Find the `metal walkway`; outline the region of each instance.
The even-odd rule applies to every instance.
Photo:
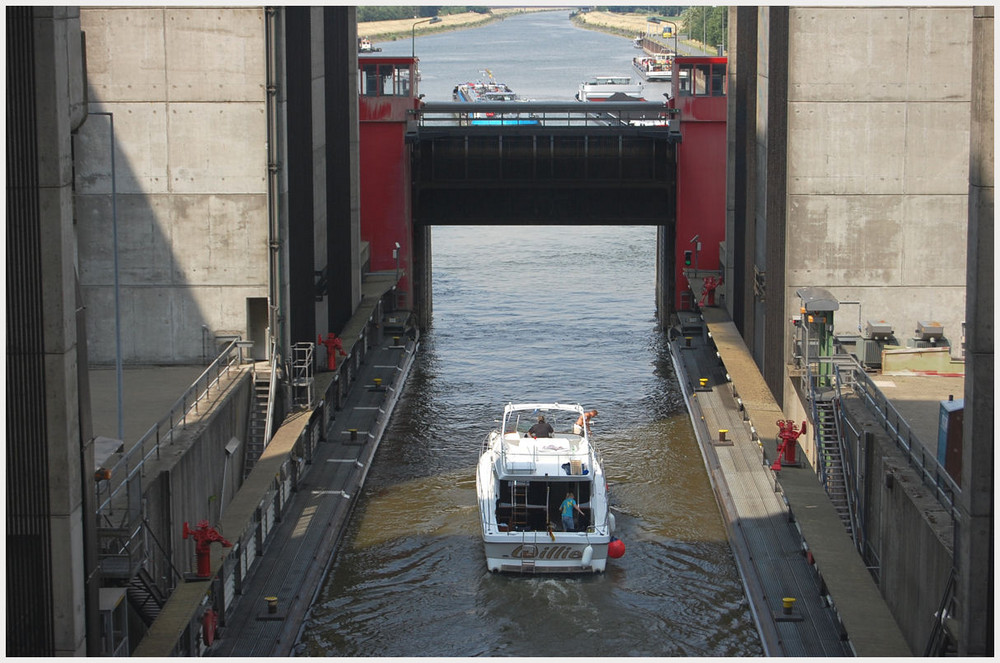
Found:
[[[242,657],[249,656],[290,656],[305,618],[322,581],[374,458],[380,440],[415,356],[417,344],[403,334],[397,346],[390,335],[381,347],[370,350],[342,407],[326,432],[327,438],[317,448],[311,469],[300,486],[298,495],[284,515],[253,575],[245,586],[239,603],[209,651],[210,656]],[[269,597],[276,598],[276,611],[269,605]]]
[[[776,420],[784,418],[732,322],[721,309],[707,308],[702,316],[681,312],[679,325],[671,331],[671,353],[744,584],[767,656],[912,656],[890,612],[844,530],[844,526],[809,465],[774,472],[769,468],[775,457]],[[786,598],[796,599],[789,610],[783,602]]]

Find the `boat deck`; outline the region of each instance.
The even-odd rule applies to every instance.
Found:
[[[671,340],[671,350],[710,478],[714,488],[767,656],[912,656],[908,646],[811,467],[807,466],[772,471],[769,466],[774,459],[773,433],[766,434],[770,444],[763,445],[754,426],[771,431],[776,420],[785,419],[736,329],[722,309],[706,308],[702,317],[682,312],[680,333]],[[796,599],[789,610],[783,602],[786,598]]]

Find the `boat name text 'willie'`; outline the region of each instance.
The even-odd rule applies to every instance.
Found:
[[[535,546],[528,546],[528,552],[523,551],[524,546],[519,545],[511,551],[511,557],[516,558],[555,559],[578,559],[582,558],[582,550],[575,550],[569,546],[558,545],[556,546],[543,546],[536,554],[532,554],[532,548]]]

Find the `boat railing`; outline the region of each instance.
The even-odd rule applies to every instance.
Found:
[[[680,110],[671,108],[661,102],[623,101],[577,102],[478,102],[474,104],[459,102],[425,102],[417,109],[411,111],[420,130],[460,126],[468,130],[494,130],[497,125],[517,125],[523,129],[538,128],[603,128],[614,127],[671,132],[679,132],[679,126],[673,120],[680,120]],[[649,120],[662,119],[663,125],[637,127],[630,123],[637,119]],[[489,125],[468,124],[468,119],[474,115],[480,117],[488,116],[491,121]]]
[[[581,461],[581,473],[585,468],[590,474],[599,461],[593,448],[586,437],[568,435],[564,437],[560,436],[550,438],[554,441],[567,441],[570,449],[564,450],[548,450],[535,444],[522,448],[505,442],[501,447],[500,458],[500,463],[503,470],[509,473],[530,473],[535,471],[542,459],[548,464],[554,464],[560,467],[564,465],[572,466],[572,461]]]

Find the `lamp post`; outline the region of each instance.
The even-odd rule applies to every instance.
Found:
[[[421,23],[428,22],[431,24],[442,22],[440,18],[435,16],[431,18],[419,20],[412,24],[411,29],[411,57],[415,57],[415,26]]]
[[[677,35],[678,29],[676,23],[669,21],[662,21],[671,25],[673,29],[674,51],[675,56],[679,55],[677,48]]]

